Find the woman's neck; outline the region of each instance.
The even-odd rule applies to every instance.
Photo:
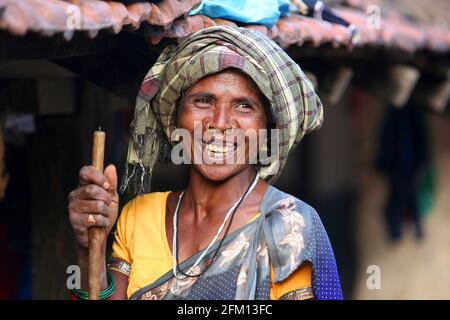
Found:
[[[194,168],[191,168],[189,185],[186,190],[185,199],[184,204],[191,210],[193,210],[196,220],[208,218],[210,215],[221,214],[225,214],[228,209],[234,203],[242,196],[247,189],[249,185],[254,179],[256,172],[251,166],[249,168],[223,181],[218,182],[207,179]]]

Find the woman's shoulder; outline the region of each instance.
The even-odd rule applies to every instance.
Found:
[[[261,211],[266,215],[266,220],[275,222],[282,222],[285,227],[293,228],[306,227],[306,222],[313,222],[320,219],[320,218],[316,210],[310,205],[296,197],[280,190],[270,185],[269,189],[263,199],[261,207]],[[285,224],[289,222],[289,225]]]
[[[271,186],[263,200],[261,211],[265,214],[264,233],[269,252],[274,270],[274,279],[276,283],[285,279],[305,261],[310,261],[314,263],[318,242],[328,241],[327,237],[319,216],[314,208],[303,201],[289,194],[283,192]]]
[[[263,200],[261,208],[261,212],[265,214],[265,230],[266,236],[272,239],[273,250],[282,247],[294,247],[298,250],[305,248],[308,243],[311,243],[317,232],[317,229],[323,228],[320,218],[316,210],[310,205],[294,196],[279,190],[274,187],[270,187]]]
[[[127,202],[124,206],[122,210],[121,217],[128,218],[135,218],[142,217],[153,212],[158,211],[165,211],[167,198],[170,192],[171,191],[165,191],[163,192],[153,192],[141,195],[136,196]]]
[[[273,282],[277,283],[286,279],[306,261],[310,262],[313,270],[313,281],[315,289],[314,296],[318,299],[342,299],[342,293],[335,259],[331,244],[325,229],[317,212],[313,207],[293,196],[280,191],[271,186],[263,201],[265,216],[264,235],[274,272]]]

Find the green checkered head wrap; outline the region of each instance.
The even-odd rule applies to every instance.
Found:
[[[129,185],[133,188],[132,193],[139,194],[150,192],[151,177],[155,164],[168,154],[171,146],[170,137],[176,125],[176,110],[180,96],[190,87],[204,77],[229,68],[238,69],[250,77],[269,101],[270,117],[278,130],[279,155],[269,166],[260,167],[260,175],[270,183],[274,182],[285,165],[289,152],[302,138],[307,133],[320,127],[323,120],[323,109],[322,104],[311,83],[297,64],[274,42],[261,33],[243,28],[224,26],[214,26],[194,33],[177,46],[169,46],[164,50],[143,81],[137,98],[134,118],[131,127],[131,138],[128,151],[127,164],[121,187],[122,193]]]

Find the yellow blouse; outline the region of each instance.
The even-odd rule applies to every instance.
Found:
[[[170,192],[156,192],[140,196],[138,196],[125,205],[118,221],[112,256],[125,261],[131,265],[131,272],[128,279],[127,297],[129,298],[134,292],[147,285],[152,283],[169,271],[172,267],[172,254],[167,241],[165,224],[166,208],[166,204],[167,198]],[[294,290],[311,286],[311,269],[310,264],[304,264],[283,282],[275,284],[272,281],[270,296],[273,300],[278,299],[285,294]],[[271,274],[273,279],[273,269]]]

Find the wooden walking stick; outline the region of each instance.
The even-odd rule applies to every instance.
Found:
[[[88,272],[89,282],[89,300],[99,300],[100,288],[101,285],[100,280],[101,264],[104,263],[102,253],[103,233],[102,235],[103,230],[98,227],[90,227],[88,231],[89,251],[89,268]],[[97,170],[103,173],[104,161],[105,139],[105,133],[99,127],[99,130],[94,132],[93,136],[92,159],[92,166]]]

